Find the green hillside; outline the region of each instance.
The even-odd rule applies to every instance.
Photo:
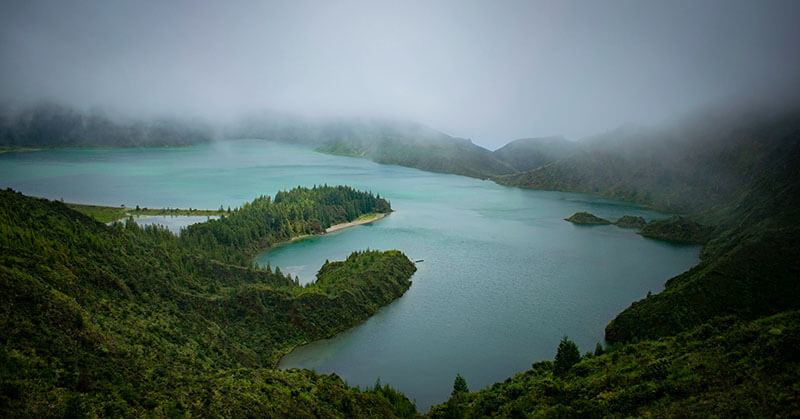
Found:
[[[677,212],[705,211],[729,202],[745,190],[750,180],[759,177],[765,161],[775,155],[782,144],[797,133],[797,113],[741,112],[727,112],[720,110],[700,115],[675,127],[650,129],[626,127],[582,141],[579,150],[572,155],[531,171],[495,177],[494,181],[505,185],[529,188],[594,193],[610,198],[636,202],[659,209]]]
[[[665,336],[700,324],[717,315],[735,315],[745,318],[754,318],[800,308],[800,259],[797,252],[800,247],[800,229],[796,222],[800,213],[800,142],[797,136],[781,146],[764,164],[761,177],[749,187],[748,192],[718,212],[730,214],[718,220],[716,228],[701,254],[701,263],[685,273],[669,280],[664,291],[647,299],[633,304],[610,323],[606,329],[606,339],[610,341],[626,341],[636,338]]]
[[[0,305],[4,308],[0,321],[4,333],[0,355],[0,409],[5,417],[170,415],[217,416],[388,416],[413,414],[413,405],[389,387],[361,391],[347,387],[336,375],[321,376],[308,371],[271,369],[279,357],[296,345],[328,337],[366,319],[380,307],[403,295],[416,267],[399,251],[356,251],[344,261],[323,265],[316,283],[302,287],[276,269],[263,270],[227,264],[212,258],[216,249],[185,241],[157,227],[138,228],[133,222],[108,227],[57,202],[32,198],[7,190],[0,193]],[[252,205],[239,209],[237,218],[245,221]],[[308,189],[295,192],[307,196]]]
[[[800,374],[800,358],[796,349],[800,342],[800,312],[792,311],[753,322],[739,320],[732,317],[722,317],[686,332],[656,340],[649,340],[614,348],[609,353],[587,354],[564,374],[555,374],[552,361],[534,362],[532,368],[482,390],[453,397],[446,403],[433,407],[427,416],[437,418],[468,417],[655,417],[794,417],[800,410],[800,398],[797,394],[797,379]]]
[[[317,148],[318,152],[366,158],[379,163],[405,166],[433,172],[455,174],[480,178],[517,172],[514,168],[494,156],[492,152],[474,144],[470,140],[455,138],[419,125],[379,122],[366,125],[342,126],[338,131],[328,130],[325,144]]]
[[[678,217],[647,223],[640,233],[646,236],[675,241],[705,243],[698,266],[667,281],[665,290],[633,303],[606,326],[606,340],[611,346],[586,355],[565,374],[555,374],[551,361],[535,363],[532,369],[475,393],[457,395],[429,412],[433,417],[536,416],[598,417],[609,416],[793,416],[800,412],[797,384],[800,374],[800,361],[796,349],[800,341],[800,226],[800,125],[789,115],[752,119],[734,129],[721,129],[733,137],[723,139],[719,130],[709,129],[713,140],[699,139],[679,155],[695,154],[697,162],[680,166],[693,174],[719,167],[727,171],[719,176],[698,179],[681,190],[671,181],[653,184],[652,191],[646,179],[675,170],[661,165],[648,172],[647,165],[664,145],[653,143],[641,144],[643,152],[612,156],[601,153],[587,153],[550,164],[527,175],[536,177],[546,173],[570,173],[575,181],[588,174],[598,175],[598,166],[606,169],[605,176],[622,190],[641,181],[640,197],[650,196],[650,204],[680,203],[683,208],[704,208],[688,217]],[[725,176],[727,189],[703,198],[699,191],[716,189],[715,182]],[[641,179],[628,178],[631,167],[643,169]],[[702,159],[708,159],[708,167],[700,168]],[[626,164],[611,165],[609,158]]]

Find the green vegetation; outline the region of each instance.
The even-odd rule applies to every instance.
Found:
[[[470,393],[465,379],[459,374],[456,375],[453,386],[453,389],[450,396],[456,396],[463,393],[463,394]]]
[[[313,146],[317,152],[369,159],[378,163],[400,165],[435,172],[457,174],[485,179],[494,176],[515,173],[515,169],[488,150],[474,144],[470,140],[453,137],[418,124],[378,119],[342,119],[314,120],[271,114],[261,114],[244,118],[225,134],[230,138],[253,138],[294,143]]]
[[[628,228],[641,229],[637,234],[650,238],[678,243],[699,244],[705,244],[713,234],[714,229],[700,224],[688,218],[680,216],[675,216],[666,219],[647,222],[642,217],[628,216],[622,216],[615,223],[586,212],[577,212],[564,220],[579,225],[604,225],[613,224],[622,228]]]
[[[228,214],[223,210],[211,210],[189,209],[169,208],[155,209],[135,207],[135,208],[101,206],[67,203],[66,205],[72,209],[82,213],[102,223],[107,223],[112,221],[123,220],[131,216],[149,215],[154,216],[222,216]]]
[[[747,417],[794,416],[800,411],[800,400],[797,396],[800,361],[796,349],[800,343],[800,225],[800,125],[798,116],[786,114],[717,120],[714,128],[696,122],[684,128],[683,134],[702,135],[694,141],[658,142],[666,132],[642,134],[642,144],[632,144],[630,135],[610,144],[593,144],[594,151],[573,156],[528,173],[531,185],[590,192],[647,203],[660,208],[702,209],[687,216],[649,222],[642,228],[641,235],[680,242],[705,243],[698,266],[667,281],[664,291],[633,303],[606,326],[607,349],[599,345],[565,372],[550,361],[537,362],[527,371],[480,391],[455,397],[429,411],[432,417],[533,416],[601,417],[655,416],[678,417],[704,416]],[[671,166],[679,155],[688,161]]]
[[[433,172],[456,174],[486,179],[491,176],[514,173],[515,169],[497,158],[489,151],[465,139],[454,138],[420,125],[383,122],[367,123],[343,125],[327,131],[323,142],[315,151],[326,153],[366,158],[382,164],[392,164],[416,168]]]
[[[533,364],[531,369],[481,390],[433,407],[428,415],[432,417],[453,417],[452,412],[458,412],[456,416],[473,418],[489,416],[514,417],[635,417],[783,417],[795,415],[800,408],[800,399],[797,395],[797,379],[800,375],[800,358],[796,349],[800,343],[800,312],[792,311],[753,322],[723,317],[678,335],[615,347],[609,352],[593,356],[586,356],[563,375],[554,372],[554,362],[544,361]]]
[[[670,218],[661,220],[655,220],[648,223],[638,233],[645,237],[681,243],[704,244],[708,241],[713,233],[713,228],[701,225],[685,217],[678,216],[674,216]]]
[[[640,229],[644,227],[647,223],[643,217],[637,216],[632,216],[627,215],[620,217],[617,221],[613,223],[617,226],[623,228],[627,228]]]
[[[328,227],[337,224],[352,221],[363,215],[374,213],[385,213],[391,211],[390,203],[378,196],[343,186],[316,186],[312,188],[297,187],[291,190],[278,192],[273,199],[267,196],[262,196],[232,211],[230,215],[204,223],[194,224],[184,229],[180,237],[181,243],[190,248],[202,248],[219,260],[241,265],[247,265],[254,254],[277,243],[289,240],[294,237],[312,234],[323,234]]]
[[[370,214],[365,214],[358,217],[354,220],[353,221],[357,222],[368,221],[373,220],[385,214],[386,213],[368,213]]]
[[[725,205],[742,193],[752,179],[760,177],[765,167],[765,162],[773,157],[796,133],[797,114],[790,112],[733,112],[722,110],[701,114],[671,129],[650,129],[627,127],[580,141],[578,150],[566,157],[529,171],[492,177],[497,183],[518,187],[591,193],[610,198],[640,203],[656,209],[680,213],[713,210],[716,206]]]
[[[611,222],[607,220],[597,217],[590,213],[586,212],[577,212],[565,220],[575,224],[586,225],[604,225],[611,224]]]
[[[409,286],[415,266],[399,251],[365,251],[352,253],[345,261],[328,263],[320,271],[318,282],[302,287],[276,269],[258,269],[217,260],[219,241],[204,248],[204,240],[183,240],[158,227],[142,228],[131,222],[106,226],[58,202],[32,198],[8,190],[0,192],[0,288],[0,325],[4,333],[0,355],[0,409],[5,417],[48,416],[138,416],[148,414],[163,416],[412,416],[414,408],[401,394],[387,387],[362,391],[348,387],[335,375],[324,376],[301,370],[271,370],[280,356],[294,346],[330,336],[366,319],[379,307],[401,296]],[[226,225],[234,233],[257,224],[251,217],[268,207],[280,214],[292,214],[293,209],[320,215],[328,209],[346,214],[351,202],[337,196],[366,197],[350,188],[324,188],[283,191],[267,206],[265,198],[239,209]],[[260,239],[256,234],[237,249],[248,249]],[[287,215],[294,229],[296,221],[312,219]],[[331,198],[328,207],[315,199]],[[270,238],[282,236],[269,229]],[[278,220],[275,226],[286,226],[285,220]]]
[[[553,364],[553,371],[554,375],[559,376],[565,375],[570,369],[570,368],[581,360],[580,352],[577,346],[573,341],[569,340],[567,336],[564,336],[558,345]]]
[[[606,327],[606,340],[617,342],[670,335],[704,323],[715,316],[730,315],[751,319],[800,308],[800,284],[797,280],[800,266],[797,250],[800,246],[800,227],[796,222],[800,213],[800,141],[791,137],[763,163],[761,174],[738,199],[714,212],[716,223],[708,241],[701,254],[701,263],[690,270],[668,281],[663,292],[632,304]]]
[[[302,287],[276,269],[253,269],[248,256],[267,246],[390,209],[385,199],[348,188],[323,186],[278,193],[275,198],[261,197],[216,221],[190,226],[180,238],[154,227],[140,228],[132,223],[107,227],[57,202],[29,198],[7,191],[0,195],[0,302],[5,309],[0,320],[5,337],[0,355],[0,410],[8,416],[129,415],[414,416],[414,407],[401,393],[379,383],[365,391],[350,388],[334,375],[322,376],[309,371],[268,369],[292,346],[337,333],[365,318],[406,291],[415,265],[399,252],[356,251],[345,261],[324,264],[315,283]],[[430,410],[433,417],[532,416],[791,416],[800,411],[798,393],[800,329],[800,163],[800,125],[795,114],[706,115],[675,130],[623,129],[584,141],[572,153],[522,174],[466,140],[382,125],[365,130],[338,126],[319,134],[325,141],[319,150],[370,158],[376,161],[477,177],[494,176],[500,184],[593,193],[690,215],[644,223],[641,217],[621,217],[615,225],[641,228],[645,237],[704,244],[699,265],[667,282],[664,291],[631,304],[606,326],[606,349],[600,344],[581,358],[577,345],[563,338],[554,361],[536,362],[530,370],[470,394],[459,374],[450,400]],[[611,223],[586,213],[576,213],[568,221]]]

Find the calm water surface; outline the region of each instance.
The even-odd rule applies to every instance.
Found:
[[[602,339],[605,325],[633,301],[663,288],[664,281],[698,263],[699,246],[677,246],[642,238],[633,231],[610,226],[580,227],[561,220],[582,209],[612,220],[622,215],[640,215],[648,219],[666,216],[634,206],[580,194],[513,189],[466,177],[435,174],[402,167],[380,165],[360,159],[319,154],[300,147],[257,141],[238,141],[185,148],[69,150],[0,154],[0,179],[3,187],[11,187],[26,194],[79,203],[152,207],[209,208],[237,206],[262,194],[269,195],[298,185],[345,184],[379,193],[391,201],[395,213],[375,223],[291,243],[257,256],[258,263],[277,265],[308,283],[325,260],[343,259],[355,249],[399,249],[413,259],[422,259],[409,292],[362,324],[333,338],[298,348],[281,361],[280,368],[312,368],[321,373],[335,372],[352,385],[372,385],[378,377],[416,400],[419,411],[448,398],[456,372],[462,374],[474,391],[528,368],[532,362],[553,357],[558,340],[566,333],[586,352]]]
[[[154,225],[159,225],[166,228],[175,235],[180,235],[181,229],[193,224],[200,223],[219,218],[218,216],[196,216],[174,215],[140,215],[131,217],[139,226]],[[118,220],[119,222],[123,222],[125,220]]]

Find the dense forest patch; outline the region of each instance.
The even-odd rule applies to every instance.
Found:
[[[202,241],[185,241],[158,227],[141,228],[134,223],[106,226],[56,201],[32,198],[7,190],[0,193],[0,306],[4,307],[0,321],[4,335],[0,357],[0,409],[8,416],[59,416],[79,414],[110,416],[194,414],[203,416],[254,415],[390,416],[414,412],[407,399],[389,387],[362,391],[347,387],[337,376],[321,376],[308,371],[272,371],[279,356],[296,345],[332,335],[363,320],[404,293],[416,268],[400,251],[356,251],[344,261],[323,265],[317,281],[302,288],[277,268],[257,269],[216,259],[219,243],[205,248]],[[230,226],[245,228],[252,221],[253,207],[266,211],[274,205],[279,213],[294,214],[289,203],[315,195],[311,190],[297,190],[279,194],[278,202],[268,204],[266,199],[240,209],[232,218]],[[329,188],[319,194],[330,199],[330,209],[352,201],[336,201],[336,191],[362,197],[350,189]],[[346,204],[341,217],[348,217]]]

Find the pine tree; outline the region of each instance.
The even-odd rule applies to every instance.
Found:
[[[558,346],[554,361],[554,374],[559,375],[563,375],[575,364],[581,360],[581,356],[578,348],[576,344],[564,336]]]
[[[469,393],[469,389],[468,389],[466,381],[459,373],[455,378],[453,388],[451,395],[453,397],[463,393]]]
[[[599,342],[597,342],[594,354],[596,356],[602,355],[604,352],[602,344]]]

